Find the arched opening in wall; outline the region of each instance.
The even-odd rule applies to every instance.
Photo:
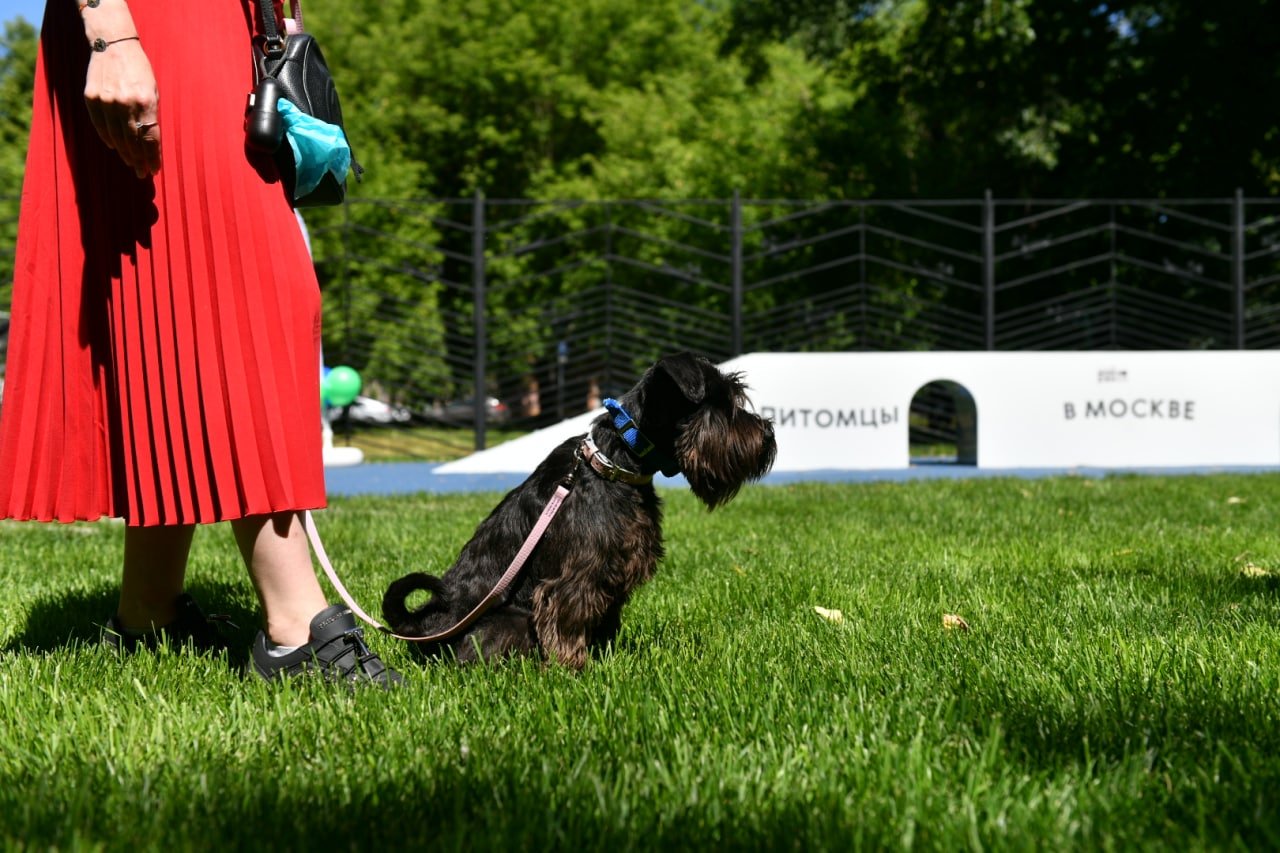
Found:
[[[961,384],[948,380],[937,380],[928,383],[917,390],[912,398],[909,416],[909,454],[912,463],[977,465],[977,410],[972,395]]]

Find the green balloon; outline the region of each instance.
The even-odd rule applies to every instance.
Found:
[[[330,370],[323,382],[323,395],[331,405],[340,407],[351,404],[360,392],[362,385],[361,377],[356,370],[348,366],[336,366]]]

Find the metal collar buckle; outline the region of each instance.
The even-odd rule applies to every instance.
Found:
[[[616,481],[636,485],[652,483],[652,475],[643,475],[618,465],[599,449],[591,437],[586,436],[579,448],[579,454],[597,474],[604,479],[612,482]]]

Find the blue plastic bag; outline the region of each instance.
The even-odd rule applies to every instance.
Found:
[[[319,120],[303,112],[287,99],[280,98],[277,107],[284,123],[286,136],[293,152],[296,176],[294,198],[302,198],[315,189],[326,173],[331,173],[340,183],[344,180],[351,164],[351,151],[342,128]]]

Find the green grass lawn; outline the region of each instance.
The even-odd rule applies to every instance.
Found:
[[[339,446],[351,445],[361,449],[366,460],[371,462],[400,461],[421,461],[444,462],[462,458],[476,451],[474,431],[464,428],[419,425],[393,426],[354,426],[348,429],[340,423],[335,426],[334,443]],[[515,430],[490,426],[486,431],[485,447],[491,447],[526,434],[529,430]]]
[[[578,675],[527,661],[466,670],[417,664],[392,640],[371,641],[410,681],[402,691],[347,693],[312,683],[275,688],[238,675],[224,662],[165,652],[121,659],[91,643],[113,604],[122,528],[108,523],[68,526],[0,524],[0,574],[7,601],[0,613],[0,832],[10,847],[521,849],[996,849],[1275,848],[1280,840],[1280,476],[955,481],[749,488],[728,508],[708,515],[685,493],[667,493],[667,560],[627,610],[617,646]],[[407,569],[443,570],[497,497],[482,495],[338,500],[318,523],[355,596],[374,608],[386,584]],[[209,610],[232,613],[247,644],[253,630],[253,596],[224,525],[198,534],[189,585]],[[969,627],[946,627],[951,614]]]

